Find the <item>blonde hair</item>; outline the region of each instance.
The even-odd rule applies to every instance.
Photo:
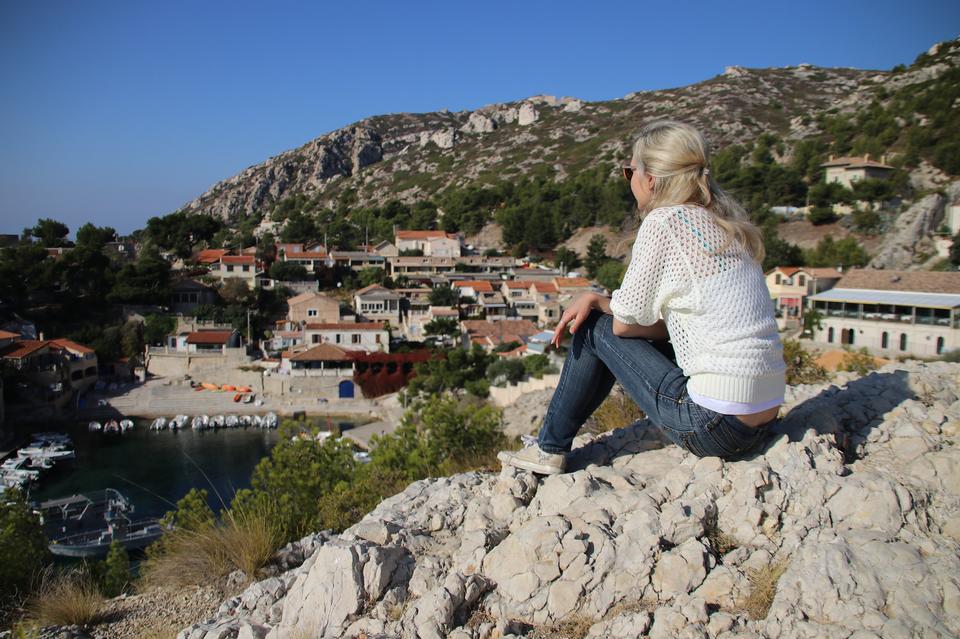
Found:
[[[656,208],[685,203],[696,204],[711,212],[718,225],[725,231],[727,239],[716,252],[723,252],[732,240],[738,242],[757,262],[762,262],[765,254],[762,233],[750,220],[744,208],[731,196],[717,185],[709,174],[709,146],[699,131],[691,125],[669,120],[660,120],[645,124],[633,146],[633,157],[638,170],[655,178],[650,201],[641,213],[645,214]]]

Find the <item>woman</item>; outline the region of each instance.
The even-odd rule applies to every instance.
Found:
[[[760,264],[763,258],[762,236],[742,208],[709,178],[709,150],[701,133],[687,124],[659,120],[644,127],[634,146],[631,164],[623,169],[643,218],[622,285],[609,298],[593,293],[580,295],[562,315],[552,339],[558,346],[568,325],[573,337],[558,385],[537,438],[520,451],[499,453],[502,463],[544,474],[563,473],[573,439],[580,427],[608,395],[615,380],[620,382],[632,399],[673,442],[698,456],[739,457],[760,447],[767,427],[776,420],[785,392],[785,367],[773,309]],[[677,355],[676,364],[653,341],[670,338]]]

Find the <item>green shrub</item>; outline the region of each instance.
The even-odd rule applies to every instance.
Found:
[[[32,580],[51,559],[48,548],[48,544],[39,521],[19,491],[11,490],[5,493],[0,508],[0,557],[4,557],[0,564],[0,597],[4,606],[29,588]]]
[[[783,353],[786,366],[786,380],[789,385],[818,383],[830,379],[827,371],[815,362],[815,355],[804,349],[798,340],[783,339]]]
[[[830,207],[813,207],[808,214],[807,218],[810,223],[814,225],[822,225],[831,223],[836,221],[838,217]]]

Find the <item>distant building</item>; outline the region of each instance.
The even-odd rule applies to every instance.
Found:
[[[461,344],[463,348],[471,348],[473,344],[478,344],[491,352],[496,346],[516,341],[524,344],[533,336],[541,331],[532,321],[509,319],[496,321],[480,320],[463,320],[461,324],[463,331],[461,335]]]
[[[831,288],[840,280],[843,274],[831,268],[821,268],[778,266],[766,273],[765,280],[772,300],[779,327],[784,328],[792,319],[798,324],[802,317],[807,297]]]
[[[398,230],[396,234],[394,243],[398,251],[411,250],[421,250],[424,257],[461,257],[461,238],[459,234],[435,230]]]
[[[225,353],[227,349],[239,349],[243,345],[238,331],[214,329],[215,330],[201,330],[181,333],[177,335],[169,337],[169,347],[177,352],[184,353]]]
[[[340,322],[336,323],[307,323],[304,332],[306,346],[321,344],[329,344],[350,350],[361,350],[371,352],[389,352],[389,333],[382,322]]]
[[[200,282],[190,279],[179,280],[172,288],[169,299],[171,310],[175,313],[189,313],[201,305],[210,305],[216,303],[220,296],[215,289]]]
[[[814,330],[813,339],[824,344],[847,345],[856,348],[863,346],[886,358],[900,355],[932,357],[960,347],[960,272],[887,271],[854,269],[844,274],[834,288],[811,296],[807,308],[815,308],[822,316],[821,327]]]
[[[399,327],[401,322],[401,297],[398,293],[379,285],[370,285],[357,291],[354,296],[354,308],[363,321],[372,322],[378,322],[389,321],[392,327]]]
[[[287,319],[292,328],[296,326],[301,327],[307,323],[334,323],[340,321],[340,306],[337,300],[328,296],[314,292],[306,292],[287,299],[288,310]]]
[[[263,276],[262,266],[254,256],[245,255],[243,256],[231,256],[227,255],[220,258],[217,270],[210,272],[224,283],[229,279],[235,278],[241,280],[251,289],[255,288],[258,278]]]
[[[825,169],[825,178],[827,183],[839,183],[848,188],[853,188],[854,183],[866,179],[888,179],[895,168],[886,164],[886,156],[881,157],[881,162],[877,162],[870,159],[870,154],[860,157],[843,157],[835,158],[831,155],[828,161],[820,165]]]

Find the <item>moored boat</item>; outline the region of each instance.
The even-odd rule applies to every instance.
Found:
[[[168,423],[166,417],[158,417],[151,423],[150,430],[161,431],[166,429]]]

